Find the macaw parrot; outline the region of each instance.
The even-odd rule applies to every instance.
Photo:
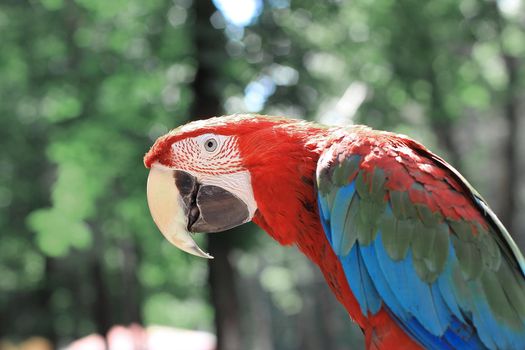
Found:
[[[164,236],[177,247],[194,255],[212,258],[195,244],[190,233],[199,232],[208,233],[222,231],[252,220],[282,245],[295,245],[319,267],[335,296],[363,331],[368,349],[525,349],[525,261],[520,251],[503,225],[476,190],[450,165],[419,143],[405,136],[372,129],[366,126],[328,127],[300,120],[254,115],[233,115],[192,122],[177,128],[157,140],[144,158],[145,166],[150,169],[147,185],[148,204],[154,221]]]

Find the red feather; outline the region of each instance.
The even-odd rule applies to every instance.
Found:
[[[315,174],[317,163],[322,152],[335,143],[348,152],[362,156],[361,168],[371,173],[377,167],[383,169],[387,178],[386,186],[389,190],[408,191],[410,200],[424,205],[450,219],[464,218],[473,222],[485,222],[463,185],[443,166],[444,162],[417,142],[395,134],[375,131],[362,127],[328,129],[317,125],[293,120],[260,117],[256,118],[234,116],[198,123],[191,123],[159,139],[145,157],[145,165],[149,167],[157,159],[170,166],[169,149],[173,141],[210,132],[237,136],[244,167],[250,171],[253,189],[258,208],[253,220],[279,242],[285,245],[294,244],[315,263],[319,266],[336,297],[344,306],[350,315],[364,331],[368,349],[422,349],[404,332],[384,309],[374,315],[363,315],[356,299],[350,289],[341,264],[331,248],[322,228],[317,205],[315,182]]]
[[[330,246],[323,232],[318,212],[314,179],[317,162],[321,153],[331,144],[327,137],[335,130],[328,130],[312,124],[302,124],[298,126],[293,124],[285,124],[276,128],[263,128],[244,135],[239,144],[245,167],[250,170],[255,198],[259,208],[253,221],[266,231],[276,240],[285,245],[294,244],[315,263],[319,266],[335,296],[344,306],[353,320],[364,330],[368,349],[422,349],[397,324],[384,309],[374,316],[363,315],[356,299],[349,288],[342,266]],[[363,144],[361,150],[365,151],[367,146]]]

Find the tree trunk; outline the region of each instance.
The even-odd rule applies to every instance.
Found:
[[[123,252],[124,262],[122,268],[121,280],[123,292],[121,295],[121,301],[120,305],[122,314],[121,315],[121,319],[124,324],[129,324],[133,323],[142,324],[142,320],[140,306],[141,302],[139,284],[136,271],[138,271],[140,258],[138,250],[135,244],[135,240],[123,240],[120,245],[121,251]]]
[[[498,215],[511,234],[518,238],[517,233],[517,229],[515,220],[517,212],[517,205],[519,198],[519,184],[518,177],[519,165],[517,152],[519,141],[518,135],[519,121],[518,112],[519,100],[517,94],[519,87],[519,62],[518,58],[507,54],[504,46],[502,37],[505,25],[504,23],[505,19],[501,13],[496,1],[491,1],[490,4],[492,11],[493,20],[497,31],[500,54],[503,61],[506,74],[508,78],[508,83],[503,98],[503,111],[507,126],[507,137],[503,148],[504,154],[504,176],[501,185],[502,197],[502,203]]]
[[[221,79],[220,69],[223,62],[227,60],[223,33],[213,28],[210,23],[210,17],[216,10],[211,1],[194,1],[194,7],[196,19],[195,24],[198,28],[194,30],[195,35],[194,39],[198,66],[193,86],[194,97],[193,106],[191,110],[192,118],[197,119],[219,115],[223,111],[217,82]],[[215,324],[217,336],[217,350],[242,350],[241,341],[238,301],[235,288],[235,275],[233,267],[228,258],[232,249],[231,243],[228,239],[229,235],[221,234],[221,237],[210,234],[208,238],[208,250],[216,258],[208,261],[209,273],[208,279],[211,301],[215,311]]]
[[[208,237],[208,249],[215,258],[208,260],[208,268],[209,274],[208,281],[210,289],[211,300],[215,311],[215,322],[217,337],[217,350],[239,350],[243,348],[241,338],[238,300],[235,285],[236,275],[232,265],[228,258],[230,254],[232,246],[230,242],[222,237],[211,234]]]
[[[92,304],[94,305],[93,314],[96,325],[97,332],[102,335],[106,335],[111,327],[111,321],[108,313],[110,312],[109,309],[110,306],[108,296],[106,292],[106,287],[104,282],[103,269],[100,262],[96,260],[92,262],[91,271],[92,275],[93,287],[95,291],[95,302]]]
[[[92,287],[94,291],[95,299],[93,303],[93,319],[95,323],[97,332],[98,333],[105,336],[111,327],[112,326],[110,297],[108,293],[106,284],[104,280],[104,269],[102,255],[104,248],[102,233],[94,225],[91,225],[93,234],[93,249],[90,258],[90,276],[92,283]]]
[[[518,147],[518,103],[516,93],[517,89],[518,71],[518,60],[514,57],[503,55],[503,57],[508,78],[508,83],[504,105],[504,116],[507,122],[508,134],[504,147],[506,168],[502,189],[504,195],[502,196],[503,200],[501,210],[501,219],[511,234],[517,234],[514,220],[516,216],[518,199],[519,193],[518,188],[519,183],[517,174],[519,170],[517,151]]]
[[[431,64],[428,68],[427,77],[428,82],[431,84],[431,109],[430,114],[431,116],[430,123],[438,139],[438,143],[440,148],[445,151],[448,157],[448,162],[454,166],[460,173],[462,169],[461,158],[459,154],[453,138],[454,132],[454,124],[448,115],[444,106],[444,101],[434,69]]]

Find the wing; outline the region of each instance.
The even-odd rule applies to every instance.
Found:
[[[524,259],[508,233],[482,199],[452,167],[414,141],[391,134],[362,130],[359,137],[346,137],[326,151],[320,158],[317,169],[318,202],[324,230],[331,246],[341,262],[349,285],[357,300],[364,315],[376,315],[383,307],[408,334],[427,349],[525,349],[525,298]]]

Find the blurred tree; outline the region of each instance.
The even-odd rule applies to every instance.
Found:
[[[507,124],[507,131],[508,135],[504,146],[505,160],[505,168],[502,186],[503,198],[499,207],[499,211],[502,222],[506,225],[510,232],[518,232],[519,227],[515,221],[517,216],[520,194],[516,189],[520,184],[518,178],[520,167],[518,154],[519,134],[519,117],[520,93],[523,92],[524,86],[523,71],[519,69],[523,64],[523,57],[524,49],[523,45],[512,43],[518,38],[510,39],[511,36],[520,36],[516,31],[520,26],[519,22],[505,19],[499,6],[496,1],[489,1],[486,5],[489,16],[494,25],[496,35],[495,39],[506,77],[507,83],[501,94],[502,111]],[[524,39],[525,22],[521,21],[521,39]],[[524,247],[525,241],[522,235],[516,237]]]
[[[201,1],[194,4],[195,17],[194,30],[195,57],[197,64],[196,74],[192,86],[194,97],[190,111],[190,115],[195,119],[205,118],[222,114],[221,88],[224,84],[224,77],[220,67],[227,60],[224,37],[222,33],[211,26],[210,19],[217,9],[211,1]],[[208,279],[211,301],[214,310],[215,324],[217,339],[217,350],[239,350],[243,349],[240,331],[239,307],[236,289],[236,281],[234,269],[230,261],[235,240],[239,237],[228,234],[223,237],[218,237],[210,234],[207,238],[209,252],[216,258],[208,260]]]
[[[220,0],[216,0],[217,11],[210,1],[68,0],[4,0],[0,2],[0,146],[0,337],[21,338],[39,334],[60,344],[95,331],[103,333],[113,324],[134,322],[213,330],[213,310],[220,343],[223,348],[284,349],[339,349],[360,336],[322,282],[322,277],[294,249],[282,249],[250,225],[228,236],[209,237],[209,249],[216,258],[210,265],[172,249],[156,230],[147,210],[144,187],[147,173],[140,162],[143,154],[159,135],[191,118],[238,112],[258,112],[316,119],[329,124],[363,123],[408,134],[438,149],[478,187],[524,245],[525,219],[516,215],[524,209],[522,172],[524,87],[525,26],[523,1],[446,0],[354,1],[274,0],[256,1],[248,20],[236,23]],[[213,288],[209,300],[206,287],[209,281]],[[255,240],[257,251],[249,251]]]
[[[64,341],[94,331],[104,333],[113,324],[145,321],[158,322],[171,313],[180,325],[206,328],[207,305],[203,295],[193,292],[193,318],[176,314],[180,311],[178,298],[185,298],[189,290],[168,276],[185,271],[196,275],[192,283],[204,285],[206,279],[201,266],[189,267],[187,258],[162,248],[165,244],[157,234],[149,217],[144,194],[145,175],[140,160],[144,152],[154,139],[175,123],[171,115],[186,112],[190,102],[189,88],[184,84],[192,78],[193,66],[188,57],[189,42],[183,17],[189,3],[152,2],[144,5],[132,1],[110,4],[104,1],[35,1],[31,2],[3,2],[0,7],[2,22],[8,34],[2,42],[2,66],[8,78],[1,84],[2,98],[11,102],[3,104],[4,142],[12,148],[3,156],[2,185],[5,201],[12,213],[1,214],[5,225],[0,267],[6,271],[1,296],[2,333],[15,337],[42,334],[54,340]],[[34,236],[23,225],[27,216],[27,223],[35,232]],[[28,283],[21,272],[26,270],[29,275]],[[159,302],[171,304],[159,310]],[[167,297],[165,290],[172,290],[173,294]]]

